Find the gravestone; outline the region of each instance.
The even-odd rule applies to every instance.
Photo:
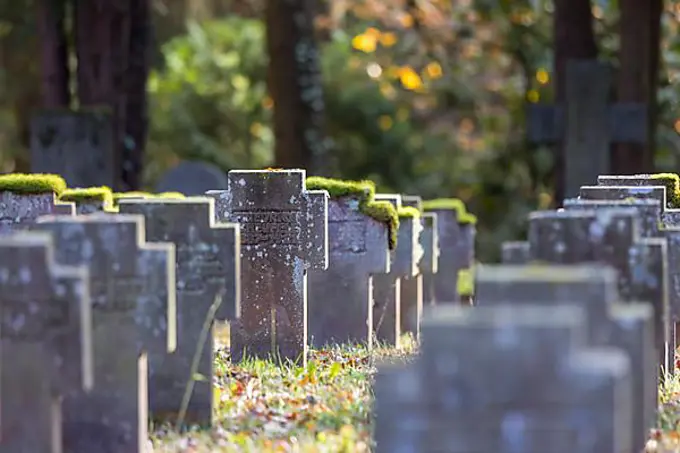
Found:
[[[328,200],[328,227],[329,265],[327,270],[312,271],[309,275],[308,292],[308,343],[317,348],[332,344],[360,343],[372,348],[373,332],[373,275],[390,272],[390,259],[388,235],[388,225],[359,211],[359,199],[355,197],[339,197]]]
[[[306,299],[307,273],[309,269],[325,270],[328,266],[327,210],[328,192],[305,190],[305,170],[239,170],[228,173],[228,189],[220,191],[208,191],[207,195],[215,199],[217,221],[239,223],[241,228],[241,283],[242,295],[241,320],[230,327],[232,360],[239,361],[246,355],[263,358],[268,357],[306,361],[307,346]]]
[[[568,210],[589,210],[600,209],[623,208],[633,208],[639,213],[640,219],[640,237],[659,237],[661,218],[661,201],[654,199],[627,199],[623,200],[619,199],[611,200],[599,199],[601,200],[571,198],[563,200],[563,209]]]
[[[53,239],[47,234],[22,232],[13,235],[0,237],[0,352],[2,359],[0,370],[0,413],[2,417],[0,427],[0,449],[3,453],[62,452],[62,438],[60,396],[74,389],[89,390],[93,383],[92,328],[87,273],[86,268],[57,265],[53,259]]]
[[[501,258],[501,262],[504,264],[525,264],[530,260],[529,253],[529,243],[525,241],[507,241],[502,243]]]
[[[402,279],[408,276],[413,277],[418,274],[418,262],[423,254],[419,239],[421,231],[419,217],[400,217],[396,248],[392,253],[391,264],[389,273],[374,275],[373,300],[373,328],[376,339],[381,342],[398,347],[401,334],[401,287]],[[375,201],[389,201],[398,211],[402,206],[402,200],[399,194],[375,194]]]
[[[60,111],[44,111],[33,117],[31,124],[31,172],[36,173],[52,173],[61,175],[67,182],[69,187],[90,187],[99,186],[118,187],[118,178],[116,168],[113,127],[110,114],[103,111],[84,110],[78,111],[58,110]]]
[[[44,215],[75,215],[75,205],[71,203],[57,201],[53,192],[46,193],[28,194],[9,191],[0,191],[0,235],[6,235],[17,231],[26,229],[36,222],[37,218]]]
[[[54,236],[56,262],[63,264],[88,266],[92,302],[94,367],[95,386],[89,393],[75,391],[67,393],[63,401],[65,450],[74,453],[132,453],[145,451],[148,440],[147,429],[148,381],[153,393],[155,372],[148,364],[160,363],[159,359],[176,348],[175,277],[174,273],[175,249],[173,244],[144,243],[144,220],[141,216],[100,214],[74,217],[50,216],[41,217],[33,227],[37,230],[49,232]]]
[[[663,202],[662,209],[662,220],[666,226],[680,226],[680,209],[672,208],[671,198],[664,189],[663,195],[661,189],[662,185],[666,189],[662,181],[648,174],[641,174],[639,175],[624,175],[620,176],[608,175],[602,175],[598,176],[598,186],[644,186],[653,187],[652,192],[653,197],[658,199]]]
[[[224,171],[214,165],[207,162],[195,161],[183,161],[171,169],[162,176],[155,188],[156,192],[160,193],[165,192],[179,192],[187,196],[199,196],[203,195],[210,190],[222,190],[227,189],[228,185],[227,177]]]
[[[561,142],[564,161],[564,198],[575,196],[583,184],[596,180],[597,176],[611,171],[610,146],[614,143],[645,143],[647,139],[647,110],[645,104],[627,103],[619,103],[613,104],[609,102],[612,79],[611,68],[605,63],[594,60],[571,60],[566,62],[565,89],[565,97],[567,101],[564,106],[530,105],[528,112],[528,133],[530,142],[541,144]]]
[[[196,381],[187,408],[186,420],[198,425],[210,425],[213,420],[213,334],[209,332],[205,340],[200,340],[207,321],[212,326],[211,308],[218,297],[223,298],[221,304],[214,308],[214,319],[222,321],[232,321],[240,315],[240,237],[238,225],[215,223],[214,218],[214,200],[208,197],[178,199],[140,199],[120,200],[119,207],[121,214],[142,214],[145,219],[145,234],[147,241],[169,242],[176,246],[177,349],[171,354],[156,356],[159,362],[149,364],[155,375],[154,386],[150,387],[149,408],[153,416],[161,419],[178,414],[186,389],[187,382],[192,379]],[[194,371],[191,365],[200,350],[197,367]],[[192,378],[196,374],[203,377],[199,380]]]
[[[415,451],[450,452],[575,452],[630,451],[630,401],[621,396],[630,390],[628,378],[629,362],[619,351],[602,348],[583,349],[584,321],[582,309],[563,306],[546,307],[524,304],[520,306],[500,306],[491,308],[437,307],[430,312],[423,324],[422,352],[413,363],[380,368],[376,380],[376,452]],[[498,369],[503,370],[503,379],[498,379]]]
[[[667,245],[664,240],[655,238],[640,238],[638,233],[640,220],[634,208],[569,211],[538,211],[530,214],[528,235],[531,259],[550,263],[575,264],[591,262],[608,264],[618,271],[618,287],[622,301],[650,302],[654,307],[655,317],[655,341],[659,367],[672,374],[673,368],[669,349],[674,342],[670,334],[670,316],[667,274]]]
[[[616,270],[600,264],[576,265],[550,265],[542,264],[525,266],[482,266],[477,270],[476,283],[476,306],[485,307],[508,304],[544,304],[548,307],[567,304],[581,307],[587,313],[588,337],[588,346],[618,347],[626,353],[631,362],[632,404],[636,409],[633,414],[630,429],[633,434],[634,451],[642,451],[646,443],[649,430],[656,425],[656,409],[658,397],[656,356],[654,342],[654,321],[652,305],[647,303],[619,303]]]

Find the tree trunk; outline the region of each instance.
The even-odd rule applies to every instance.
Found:
[[[131,0],[131,16],[128,69],[125,81],[127,86],[126,93],[125,126],[125,137],[123,150],[122,177],[123,182],[129,190],[140,190],[143,164],[148,127],[147,82],[149,73],[150,53],[150,47],[153,29],[151,19],[150,0]]]
[[[554,25],[555,65],[554,69],[556,89],[556,103],[565,104],[565,91],[566,61],[572,59],[597,59],[598,52],[593,29],[593,19],[591,11],[591,5],[589,0],[555,0]],[[564,147],[558,146],[556,153],[554,174],[555,180],[555,202],[560,205],[565,193],[565,164]]]
[[[327,163],[326,140],[323,129],[324,102],[320,72],[319,53],[314,37],[313,14],[313,2],[309,0],[268,0],[266,7],[267,45],[269,59],[268,90],[274,102],[275,166],[290,168],[307,168],[311,173],[322,174]]]
[[[41,73],[42,107],[47,108],[68,108],[70,104],[69,70],[68,61],[69,54],[68,49],[68,42],[65,27],[66,0],[39,0],[36,5],[37,9],[37,26],[41,47]]]
[[[126,101],[126,92],[125,75],[128,65],[128,55],[130,47],[130,2],[115,0],[75,0],[75,19],[76,51],[78,59],[77,81],[78,85],[78,98],[81,107],[106,107],[110,110],[113,122],[115,163],[118,173],[114,190],[131,190],[123,181],[123,166]]]
[[[656,95],[658,83],[660,44],[660,23],[663,0],[648,0],[641,2],[637,0],[620,0],[620,40],[618,84],[618,102],[638,102],[646,104],[648,108],[647,121],[647,139],[645,144],[617,144],[612,159],[613,173],[622,174],[649,173],[653,171],[654,161],[656,113]]]

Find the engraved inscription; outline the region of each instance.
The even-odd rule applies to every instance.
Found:
[[[223,279],[226,274],[223,266],[219,259],[219,256],[211,251],[209,246],[200,247],[186,244],[182,244],[178,249],[177,254],[177,262],[178,274],[188,276],[180,283],[178,280],[177,290],[184,292],[202,292],[206,291],[208,285],[218,283]]]
[[[54,300],[9,299],[3,296],[1,304],[2,308],[0,315],[0,338],[17,339],[32,341],[36,341],[49,338],[55,329],[63,329],[68,327],[70,318],[69,304],[65,302],[61,303]]]
[[[139,296],[145,289],[144,281],[138,277],[133,276],[125,277],[115,276],[111,276],[105,279],[94,278],[91,283],[92,303],[94,309],[113,312],[121,312],[135,310],[137,306]]]
[[[269,245],[274,244],[284,246],[288,245],[298,246],[301,235],[301,229],[299,219],[299,211],[240,212],[233,213],[233,220],[241,225],[241,237],[242,245]]]
[[[331,239],[329,242],[331,253],[366,253],[366,223],[363,221],[334,221],[328,220],[328,234]]]

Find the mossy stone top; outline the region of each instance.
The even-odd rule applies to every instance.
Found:
[[[658,180],[658,182],[666,187],[667,205],[671,208],[680,208],[680,175],[673,173],[659,173],[649,175],[649,178],[653,180]]]
[[[464,204],[461,200],[454,198],[440,198],[436,199],[423,201],[423,211],[446,210],[453,210],[457,211],[458,224],[477,224],[477,217],[468,212]]]
[[[77,204],[82,203],[100,203],[104,206],[113,206],[113,194],[110,188],[104,186],[99,187],[67,189],[59,196],[60,201],[73,202]]]
[[[68,188],[66,182],[61,176],[54,174],[47,174],[37,173],[33,174],[13,173],[12,174],[0,175],[0,192],[10,192],[30,195],[45,194],[52,193],[58,196]]]
[[[389,250],[395,250],[397,243],[397,236],[399,225],[399,216],[396,210],[392,204],[386,201],[377,201],[374,199],[375,195],[375,184],[371,181],[366,180],[362,181],[351,181],[320,177],[307,177],[305,185],[308,190],[326,190],[331,198],[356,197],[359,202],[359,211],[368,216],[386,225],[388,229],[388,240]]]

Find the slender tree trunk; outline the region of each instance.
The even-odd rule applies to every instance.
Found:
[[[267,47],[269,58],[268,88],[274,104],[275,166],[291,168],[307,168],[312,173],[323,173],[327,160],[327,147],[323,127],[324,101],[320,74],[319,53],[314,37],[313,15],[313,0],[268,0],[266,7]]]
[[[119,169],[114,190],[130,190],[131,188],[123,181],[125,117],[127,103],[125,77],[128,66],[128,55],[130,47],[130,2],[117,0],[75,0],[75,16],[76,50],[78,61],[77,77],[79,102],[82,107],[107,107],[111,111],[114,135],[115,165]]]
[[[127,87],[125,118],[125,136],[123,152],[122,175],[123,183],[132,190],[137,190],[141,187],[141,183],[144,155],[148,129],[147,81],[149,72],[150,54],[150,45],[153,31],[151,17],[150,0],[131,0],[131,14],[129,59],[127,74],[125,80]]]
[[[598,55],[598,50],[595,40],[593,28],[593,21],[590,0],[555,0],[554,25],[555,64],[554,68],[556,88],[556,102],[563,105],[565,101],[565,88],[566,62],[571,59],[596,59]],[[564,148],[560,145],[557,149],[555,167],[555,185],[556,189],[554,201],[559,205],[564,198],[565,190],[565,177],[564,172],[565,164]]]
[[[645,144],[620,144],[616,146],[612,160],[613,172],[619,174],[630,174],[652,172],[654,165],[656,102],[656,93],[658,84],[659,66],[660,23],[663,0],[647,0],[643,2],[635,0],[620,0],[620,44],[619,59],[620,65],[617,90],[619,102],[641,102],[648,106],[647,125],[647,139]]]
[[[68,108],[70,104],[69,77],[70,77],[68,61],[68,40],[65,28],[66,0],[39,0],[36,5],[37,11],[37,28],[41,46],[41,77],[42,103],[44,108]]]

